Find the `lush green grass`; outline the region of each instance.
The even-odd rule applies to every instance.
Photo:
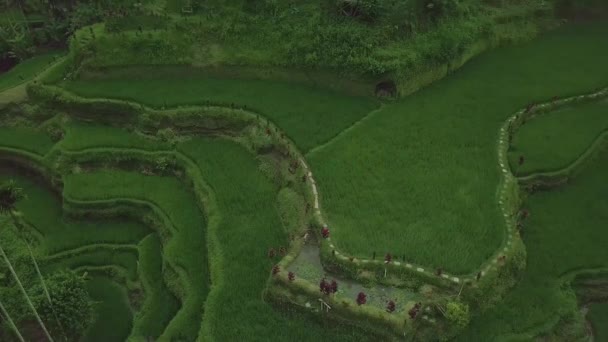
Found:
[[[221,221],[216,233],[219,239],[223,268],[220,275],[219,285],[212,290],[206,304],[206,323],[208,336],[201,336],[202,340],[232,341],[241,340],[246,336],[247,341],[282,341],[286,340],[301,341],[322,341],[341,340],[365,341],[367,337],[359,332],[347,327],[324,327],[296,314],[287,314],[274,309],[261,298],[271,267],[277,260],[270,260],[267,256],[268,247],[288,246],[287,235],[283,228],[275,208],[277,189],[261,173],[254,158],[242,147],[230,141],[196,138],[179,146],[179,150],[192,158],[200,168],[206,181],[213,187],[221,216]]]
[[[161,335],[169,322],[179,309],[179,302],[171,292],[167,289],[162,275],[163,263],[163,256],[161,242],[157,234],[150,234],[139,243],[139,253],[140,261],[139,266],[142,284],[144,289],[145,301],[140,313],[141,317],[135,321],[133,329],[132,336],[148,337],[149,336],[156,338]]]
[[[604,341],[608,340],[608,303],[604,302],[605,303],[594,303],[589,307],[589,311],[587,315],[588,320],[591,322],[593,329],[595,341]]]
[[[46,154],[53,146],[54,144],[50,137],[47,133],[35,128],[25,127],[0,127],[0,146],[15,148],[21,149],[35,154],[42,155]]]
[[[98,302],[94,307],[94,313],[96,317],[95,322],[87,331],[82,340],[88,342],[97,341],[101,342],[114,341],[124,341],[128,336],[132,326],[133,317],[129,304],[128,294],[124,288],[108,278],[101,276],[93,276],[87,282],[87,288],[92,299]]]
[[[6,89],[13,87],[31,79],[51,64],[54,60],[56,58],[63,54],[63,52],[53,52],[33,57],[23,61],[7,72],[0,74],[0,92]]]
[[[574,293],[561,286],[560,277],[568,272],[582,269],[608,267],[608,249],[600,242],[608,240],[608,185],[605,178],[608,173],[608,152],[604,154],[569,184],[553,191],[536,193],[530,197],[526,206],[530,213],[529,221],[524,228],[524,238],[528,256],[527,267],[522,279],[498,306],[482,314],[474,320],[460,340],[465,341],[493,341],[498,336],[524,332],[542,325],[546,322],[555,322],[560,315],[577,310],[577,302]]]
[[[166,144],[159,141],[147,138],[117,127],[91,124],[77,121],[71,121],[66,125],[66,134],[61,143],[62,147],[69,150],[80,150],[88,148],[99,147],[134,148],[149,150],[157,150],[166,148]]]
[[[103,80],[73,81],[62,84],[65,88],[79,95],[87,97],[102,97],[132,100],[155,107],[171,107],[179,105],[203,104],[207,101],[218,103],[243,105],[258,112],[276,123],[305,151],[328,140],[375,108],[378,104],[370,98],[348,96],[307,86],[270,81],[254,80],[223,79],[198,76],[196,72],[188,76],[188,69],[177,68],[173,77],[170,72],[162,73],[162,77],[156,77],[152,70],[142,68],[142,76],[138,79],[117,76],[112,78]]]
[[[308,157],[320,189],[321,205],[326,212],[335,243],[346,252],[369,258],[373,252],[404,254],[412,261],[454,272],[471,272],[490,256],[500,245],[505,227],[499,213],[495,197],[499,178],[496,147],[499,128],[506,118],[528,103],[594,90],[608,83],[608,47],[605,38],[608,34],[608,24],[590,24],[562,28],[529,43],[495,50],[477,58],[452,75],[411,96],[385,107],[324,148],[313,152]]]
[[[181,338],[191,340],[196,339],[203,315],[203,304],[209,290],[209,278],[206,248],[206,226],[205,219],[198,207],[194,195],[175,177],[147,176],[133,172],[108,170],[89,173],[74,174],[64,177],[65,186],[64,190],[70,197],[83,200],[97,200],[117,198],[131,198],[149,201],[155,204],[163,210],[175,227],[177,232],[168,242],[165,246],[164,253],[165,258],[171,260],[185,270],[188,279],[182,279],[187,290],[187,296],[175,318],[168,327],[162,338]]]
[[[517,131],[513,138],[509,157],[511,168],[517,175],[525,175],[537,172],[555,171],[566,167],[587,150],[602,132],[608,130],[608,102],[604,100],[599,102],[582,104],[538,116],[530,120]],[[524,156],[524,163],[519,165],[519,156]]]

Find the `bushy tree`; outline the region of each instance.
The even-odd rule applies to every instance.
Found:
[[[467,326],[470,320],[469,308],[467,304],[460,302],[455,301],[453,302],[449,302],[446,306],[445,316],[453,325],[459,329],[462,329]]]
[[[39,283],[32,288],[32,300],[41,317],[50,327],[51,332],[56,332],[52,335],[59,336],[63,335],[63,330],[67,336],[76,340],[83,334],[92,321],[92,302],[85,286],[85,282],[83,278],[70,271],[64,271],[54,274],[46,279],[46,286],[51,299],[51,303],[47,300],[44,288]]]

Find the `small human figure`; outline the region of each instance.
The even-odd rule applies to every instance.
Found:
[[[524,157],[522,154],[519,158],[519,166],[523,165],[524,161]]]

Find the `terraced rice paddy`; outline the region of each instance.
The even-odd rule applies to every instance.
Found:
[[[66,89],[85,97],[115,98],[134,101],[158,108],[213,103],[242,106],[260,113],[264,117],[273,121],[293,139],[303,151],[327,141],[378,106],[378,102],[370,98],[350,96],[301,85],[287,85],[279,82],[255,80],[239,80],[189,77],[187,69],[178,69],[163,76],[166,77],[140,76],[138,80],[121,77],[120,71],[114,75],[110,72],[109,79],[79,80],[67,82],[63,84]]]
[[[528,103],[548,100],[554,96],[564,96],[588,92],[606,85],[608,66],[601,62],[608,53],[608,44],[603,44],[608,33],[608,26],[592,25],[558,30],[528,44],[494,50],[475,59],[449,77],[374,113],[360,124],[325,146],[307,155],[321,190],[321,203],[340,249],[368,259],[374,251],[380,255],[388,252],[398,255],[404,254],[411,261],[457,273],[470,273],[492,254],[500,246],[503,228],[495,201],[499,173],[496,168],[497,133],[504,120]],[[546,58],[559,53],[560,58]]]
[[[139,117],[123,127],[103,125],[95,120],[108,121],[104,112],[91,112],[87,123],[65,113],[50,113],[43,124],[31,119],[14,120],[0,128],[1,181],[13,179],[28,197],[16,204],[44,276],[68,268],[85,277],[87,290],[94,302],[94,321],[83,337],[84,341],[156,340],[215,341],[360,341],[380,339],[365,327],[392,314],[389,327],[403,327],[408,337],[427,338],[429,331],[447,330],[443,305],[481,286],[479,266],[497,253],[507,230],[498,202],[497,138],[506,119],[530,103],[589,92],[607,86],[608,25],[589,24],[562,28],[526,44],[501,48],[484,54],[450,76],[413,95],[381,104],[373,98],[350,96],[306,86],[270,81],[185,77],[182,70],[130,79],[118,69],[106,77],[66,81],[59,85],[83,97],[123,99],[138,102],[136,115],[151,117],[164,107],[211,104],[250,109],[257,114],[238,135],[227,129],[179,131],[166,116],[157,129],[138,127]],[[608,252],[598,241],[608,240],[607,152],[600,150],[593,160],[565,185],[527,197],[523,206],[530,214],[521,231],[527,252],[527,266],[515,288],[487,312],[474,312],[471,322],[456,339],[464,341],[527,340],[581,321],[570,281],[578,271],[607,268]],[[515,175],[559,169],[573,162],[608,126],[605,100],[573,106],[530,119],[514,136],[509,152]],[[319,279],[324,273],[317,258],[311,270],[298,262],[289,281],[297,291],[292,297],[269,297],[268,293],[288,271],[274,267],[305,234],[317,233],[320,213],[329,221],[331,254],[346,253],[342,258],[362,268],[354,272],[345,264],[324,266],[348,279],[336,296],[319,294]],[[392,271],[408,261],[425,266],[432,279]],[[589,316],[599,338],[603,337],[604,304],[592,305]],[[420,318],[409,317],[407,304],[426,303]],[[442,270],[476,280],[470,284],[443,274]],[[15,242],[17,230],[4,230],[0,237]],[[387,315],[388,299],[398,301],[395,313]],[[368,303],[355,302],[358,292],[368,292]],[[314,175],[304,173],[301,150]],[[209,120],[207,107],[197,107],[198,115]],[[322,314],[328,301],[338,313]],[[31,264],[23,275],[29,280],[35,279]],[[513,162],[522,153],[527,161],[520,167]],[[312,297],[299,279],[312,283]],[[19,246],[9,246],[7,253],[14,257]],[[315,195],[296,191],[313,186]],[[319,213],[314,200],[317,190],[321,199]],[[291,147],[281,130],[296,143]]]
[[[59,52],[52,52],[28,59],[20,63],[9,71],[0,75],[0,91],[16,86],[31,79],[47,67],[57,58],[63,53]]]
[[[152,336],[194,339],[199,335],[222,340],[248,335],[265,340],[274,335],[278,341],[296,335],[299,340],[313,340],[351,336],[359,340],[366,340],[366,336],[353,329],[327,329],[312,320],[303,327],[295,318],[303,315],[296,312],[290,313],[292,320],[275,310],[261,298],[273,260],[265,258],[268,246],[288,246],[287,235],[276,210],[263,210],[274,207],[278,188],[259,171],[257,161],[243,148],[228,140],[196,139],[178,145],[178,150],[185,156],[192,159],[218,192],[218,203],[222,213],[221,224],[216,228],[222,264],[230,265],[217,281],[219,285],[207,296],[209,278],[206,245],[206,220],[192,193],[188,191],[177,176],[147,176],[133,172],[116,170],[80,171],[65,176],[63,195],[73,201],[92,204],[117,199],[133,199],[148,203],[163,212],[174,226],[175,232],[152,231],[139,223],[113,220],[82,222],[62,217],[62,208],[59,196],[38,183],[12,173],[5,175],[4,179],[13,179],[29,195],[18,207],[30,225],[44,227],[39,231],[42,236],[39,252],[45,255],[55,255],[43,266],[47,272],[65,268],[96,273],[108,267],[117,271],[112,279],[104,275],[93,275],[86,283],[92,298],[100,302],[94,306],[97,320],[84,337],[86,341],[120,340],[130,336]],[[170,145],[111,127],[70,121],[65,124],[66,136],[55,147],[70,153],[84,153],[110,147],[120,154],[121,148],[166,151],[171,151]],[[166,283],[172,276],[166,276],[165,262],[175,265],[181,284]],[[142,290],[145,297],[135,308],[128,300]],[[184,296],[180,306],[172,293],[176,289]],[[13,147],[28,150],[27,139],[16,139],[25,142]],[[234,325],[226,324],[226,317],[235,317]],[[51,149],[51,145],[39,151],[42,156]],[[46,135],[33,129],[39,139]],[[243,325],[243,321],[259,323]],[[249,201],[253,195],[258,201]],[[110,310],[117,310],[113,317]]]
[[[563,313],[577,309],[576,297],[568,284],[569,274],[587,269],[600,269],[608,266],[608,251],[596,241],[605,241],[608,237],[608,202],[606,176],[608,172],[608,153],[604,152],[571,182],[552,191],[535,193],[527,201],[526,208],[530,213],[529,222],[524,226],[523,234],[528,256],[527,267],[518,285],[495,307],[475,319],[460,340],[465,341],[491,339],[495,336],[529,338],[559,322]]]
[[[556,171],[569,165],[580,156],[608,131],[608,102],[600,101],[568,107],[545,115],[541,114],[533,118],[518,130],[514,138],[509,156],[511,168],[517,175],[523,176],[539,172]],[[521,166],[519,162],[520,156],[524,158]]]

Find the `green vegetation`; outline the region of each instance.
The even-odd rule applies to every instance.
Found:
[[[378,105],[370,98],[347,96],[306,86],[295,85],[272,81],[205,78],[188,76],[188,68],[175,68],[173,73],[169,72],[166,78],[155,78],[153,73],[144,74],[136,79],[125,78],[120,76],[106,80],[72,81],[62,84],[65,88],[81,96],[97,98],[114,98],[134,101],[158,108],[211,103],[216,104],[244,106],[248,109],[258,112],[264,117],[270,119],[287,132],[288,136],[292,139],[305,151],[328,140],[364,116]]]
[[[57,332],[62,336],[82,336],[85,331],[92,322],[92,306],[86,286],[83,278],[71,272],[63,271],[52,275],[45,280],[44,285],[40,283],[32,289],[35,305],[44,321],[53,329],[51,330]],[[51,298],[50,302],[47,298]]]
[[[166,286],[162,275],[163,267],[163,259],[161,242],[157,234],[151,234],[141,241],[139,247],[139,258],[140,256],[139,270],[144,288],[145,302],[140,312],[141,318],[135,322],[131,336],[160,336],[169,322],[175,315],[179,308],[179,302]]]
[[[201,171],[206,181],[213,184],[221,216],[221,223],[216,229],[223,268],[218,281],[221,285],[211,291],[205,307],[207,314],[204,321],[201,339],[230,340],[239,339],[239,336],[248,336],[248,340],[259,341],[294,339],[300,341],[330,340],[336,338],[359,341],[367,339],[357,331],[345,328],[337,330],[325,329],[320,325],[308,320],[297,321],[298,313],[292,318],[274,309],[262,300],[261,294],[265,287],[269,272],[274,262],[266,256],[267,250],[288,245],[287,234],[283,229],[276,211],[268,208],[273,208],[276,199],[277,189],[258,171],[256,162],[245,149],[229,141],[201,139],[194,139],[179,146],[179,150],[194,160]]]
[[[602,101],[583,104],[540,115],[529,120],[514,135],[509,156],[511,168],[515,174],[523,176],[538,172],[556,171],[569,165],[587,150],[599,136],[608,130],[608,102]],[[523,156],[523,164],[520,164],[518,159]]]
[[[553,97],[575,94],[604,86],[608,75],[608,67],[601,62],[608,52],[608,45],[601,43],[608,32],[608,26],[603,24],[589,24],[564,28],[548,34],[532,43],[494,50],[474,60],[446,79],[396,103],[387,105],[363,122],[321,149],[314,150],[308,156],[321,191],[321,205],[325,210],[333,235],[341,249],[368,259],[375,250],[380,256],[387,252],[405,256],[414,262],[459,273],[471,272],[496,251],[501,241],[504,228],[495,201],[499,174],[496,168],[496,146],[497,132],[506,118],[530,102],[547,100]],[[546,57],[560,53],[560,59]]]
[[[0,212],[0,340],[165,341],[285,341],[448,340],[479,341],[514,340],[581,340],[586,337],[584,307],[598,340],[604,338],[607,253],[599,242],[606,240],[608,155],[602,143],[608,136],[605,93],[608,77],[608,24],[599,21],[560,26],[564,21],[608,17],[608,7],[601,0],[493,1],[459,0],[308,0],[285,2],[270,0],[152,0],[56,1],[20,0],[0,3],[0,70],[10,70],[0,77],[0,185]],[[59,52],[28,59],[29,55],[68,48],[68,54],[48,68]],[[558,98],[569,98],[551,105],[532,105]],[[561,172],[576,159],[585,161]]]
[[[87,289],[95,302],[94,311],[95,323],[88,329],[83,339],[86,341],[120,341],[125,340],[130,331],[133,319],[133,314],[130,309],[128,295],[125,289],[106,277],[100,276],[95,276],[87,281]]]
[[[30,80],[52,63],[63,53],[59,52],[52,52],[45,54],[36,56],[22,62],[7,72],[0,75],[0,91],[2,91]]]
[[[474,318],[464,334],[459,337],[463,341],[476,341],[491,340],[497,336],[526,336],[530,338],[556,324],[564,316],[571,320],[576,320],[578,316],[578,309],[575,295],[569,285],[568,272],[607,267],[608,251],[597,241],[603,241],[607,238],[608,206],[605,177],[608,172],[608,154],[604,153],[597,160],[567,185],[551,191],[535,193],[527,200],[526,207],[530,216],[523,229],[523,236],[528,255],[527,266],[521,280],[516,286],[497,306]]]
[[[26,127],[0,127],[0,141],[2,141],[2,145],[6,147],[17,148],[40,155],[44,155],[51,149],[54,144],[49,135],[38,129]]]
[[[12,172],[5,172],[1,174],[3,179],[14,179],[27,196],[17,204],[17,208],[22,212],[27,223],[31,224],[44,238],[39,247],[41,254],[50,255],[97,243],[114,244],[135,244],[151,231],[145,226],[132,221],[120,221],[116,220],[87,222],[63,217],[61,202],[57,196],[49,187],[24,176],[19,176]]]
[[[89,148],[102,147],[125,148],[136,148],[146,150],[161,150],[167,147],[167,144],[138,135],[123,129],[107,126],[91,124],[75,121],[71,121],[66,126],[66,131],[65,138],[61,141],[60,146],[68,150],[73,150],[77,151]]]
[[[206,244],[205,219],[199,209],[195,197],[176,177],[146,176],[134,172],[120,171],[101,171],[92,173],[71,174],[65,178],[65,192],[68,197],[79,200],[90,201],[123,198],[137,199],[150,202],[160,208],[174,227],[175,231],[164,249],[165,257],[171,264],[184,270],[183,289],[182,307],[163,335],[194,339],[197,335],[203,315],[203,304],[209,290],[209,277]]]
[[[608,303],[594,303],[590,305],[589,310],[587,317],[591,324],[593,328],[594,338],[597,341],[602,341],[608,339]]]

